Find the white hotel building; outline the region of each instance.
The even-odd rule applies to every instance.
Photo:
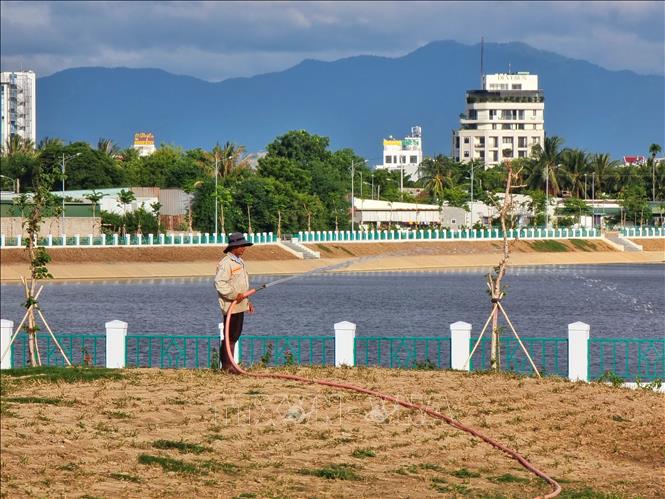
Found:
[[[464,113],[460,114],[460,129],[452,132],[452,155],[457,161],[466,162],[473,160],[484,162],[486,168],[495,166],[505,160],[530,156],[532,147],[544,143],[544,94],[538,87],[538,76],[524,72],[483,75],[483,90],[471,90],[466,92],[466,105]]]
[[[418,169],[423,159],[422,146],[422,130],[420,126],[413,126],[411,129],[411,134],[401,139],[396,139],[391,136],[387,139],[383,139],[383,164],[374,166],[378,169],[386,169],[390,171],[399,171],[404,176],[409,176],[414,181],[419,179]]]
[[[0,138],[2,147],[6,146],[8,138],[13,135],[17,135],[25,139],[29,139],[36,143],[36,75],[32,70],[23,72],[0,72]]]

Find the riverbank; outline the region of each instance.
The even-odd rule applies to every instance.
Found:
[[[254,246],[246,252],[246,261],[249,272],[254,275],[279,275],[305,273],[318,268],[340,265],[333,272],[427,271],[461,268],[490,268],[497,265],[501,257],[501,242],[412,242],[406,243],[311,244],[310,248],[321,253],[321,259],[301,260],[276,245]],[[52,261],[48,266],[55,279],[67,280],[190,277],[213,276],[217,262],[223,254],[223,247],[101,248],[83,248],[51,249]],[[636,264],[665,262],[665,251],[618,252],[601,241],[575,241],[518,241],[512,248],[510,264],[519,266],[546,265]],[[0,253],[0,277],[3,282],[18,281],[21,275],[28,275],[28,265],[25,251],[18,249],[2,249]]]
[[[63,370],[69,379],[22,372],[22,376],[2,375],[2,485],[6,497],[48,496],[65,497],[77,490],[96,497],[428,497],[434,495],[488,497],[532,497],[549,492],[549,486],[496,449],[448,425],[415,412],[352,393],[298,383],[229,375],[206,370],[81,370],[88,380],[76,380],[77,370]],[[660,430],[664,396],[648,391],[622,389],[596,383],[573,383],[557,378],[539,379],[503,374],[381,369],[289,368],[269,371],[347,382],[435,408],[519,452],[562,485],[565,497],[662,497],[665,493],[662,477],[664,438]]]

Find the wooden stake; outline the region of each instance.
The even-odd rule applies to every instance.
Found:
[[[523,344],[520,338],[512,324],[508,316],[500,302],[496,303],[504,316],[515,336],[520,345],[532,366],[538,377],[541,378],[541,376],[526,348]]]
[[[497,304],[495,304],[478,338],[469,356],[463,366],[463,368],[466,368],[475,352],[478,346],[479,345],[483,335],[484,334],[491,319],[497,307]]]
[[[0,360],[4,360],[5,357],[14,342],[24,323],[27,318],[30,311],[35,305],[31,305],[26,311],[21,321],[12,336],[9,343],[5,349]],[[42,285],[35,296],[36,300],[43,289]]]
[[[51,329],[45,319],[41,311],[42,310],[37,309],[37,312],[46,327],[52,338],[54,342],[55,343],[67,364],[70,366],[72,365],[60,344],[57,340]]]

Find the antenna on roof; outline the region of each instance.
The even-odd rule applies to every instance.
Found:
[[[481,90],[483,88],[484,72],[484,37],[481,36],[480,59],[480,86]]]
[[[511,74],[511,64],[509,61],[508,68],[508,74]]]

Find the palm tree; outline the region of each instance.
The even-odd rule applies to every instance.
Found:
[[[655,169],[656,161],[655,161],[657,154],[663,150],[659,144],[652,143],[649,148],[649,152],[651,156],[650,160],[652,168],[652,201],[655,201],[656,195],[656,178]]]
[[[135,194],[130,190],[126,190],[122,189],[118,195],[118,204],[123,207],[123,225],[121,230],[121,234],[123,237],[126,233],[126,209],[129,204],[136,199]]]
[[[249,167],[249,160],[245,154],[245,146],[239,146],[227,141],[221,149],[217,143],[218,151],[212,150],[220,155],[218,157],[221,165],[220,172],[221,176],[226,176],[236,170]]]
[[[530,189],[540,189],[544,190],[548,184],[549,194],[557,196],[560,191],[559,175],[557,172],[557,167],[560,161],[560,147],[563,141],[560,137],[553,136],[551,137],[546,137],[543,146],[537,145],[533,147],[532,154],[535,163],[530,175],[526,180]]]
[[[96,209],[97,203],[104,197],[108,195],[106,194],[100,193],[93,189],[90,194],[85,194],[84,197],[85,198],[92,202],[93,216],[93,224],[96,217]]]
[[[120,147],[114,143],[112,139],[100,138],[97,145],[97,150],[101,152],[105,155],[113,159],[115,159],[119,155],[120,151]]]
[[[617,160],[611,160],[609,154],[595,154],[590,157],[589,164],[589,174],[593,174],[594,180],[598,191],[607,193],[612,190],[611,185],[612,183],[616,183],[616,169],[619,163]],[[587,184],[587,189],[590,187]]]
[[[23,154],[31,156],[36,155],[34,142],[30,139],[24,138],[17,134],[13,134],[8,137],[6,142],[2,148],[2,155],[10,157],[19,154]]]
[[[445,188],[450,187],[455,183],[455,177],[453,169],[449,159],[441,155],[439,155],[434,158],[425,158],[419,167],[419,172],[420,178],[423,183],[424,189],[429,195],[433,196],[440,208],[443,203],[443,193]]]
[[[49,137],[44,137],[39,143],[37,148],[41,151],[49,147],[61,147],[64,145],[61,139],[57,138]]]
[[[566,182],[566,185],[570,190],[575,198],[580,198],[580,192],[584,192],[584,176],[589,170],[589,156],[583,151],[579,149],[564,149],[560,156],[563,169],[562,176],[562,180]]]

